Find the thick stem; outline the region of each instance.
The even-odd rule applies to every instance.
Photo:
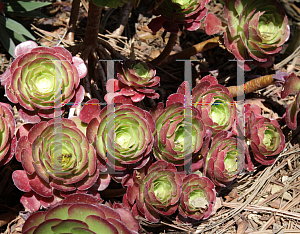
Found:
[[[88,21],[86,33],[84,40],[84,44],[85,46],[84,50],[90,52],[92,49],[93,48],[97,47],[97,43],[99,28],[100,21],[101,17],[102,7],[98,6],[93,3],[93,1],[91,1],[89,2]]]
[[[166,59],[164,60],[163,64],[169,64],[174,62],[178,59],[188,59],[192,56],[197,54],[198,53],[206,51],[215,47],[219,46],[219,42],[218,42],[220,38],[218,37],[216,37],[197,44],[191,47],[180,52],[170,56]]]
[[[232,96],[234,97],[250,93],[262,88],[266,87],[274,83],[274,79],[272,77],[275,75],[273,74],[270,75],[262,76],[247,82],[243,85],[237,86],[232,86],[228,87],[229,90]]]
[[[118,23],[117,29],[110,35],[117,37],[122,35],[129,18],[130,13],[132,9],[132,8],[130,0],[129,2],[125,4],[122,8],[122,10],[120,16],[119,25]],[[112,38],[108,41],[114,44],[116,44],[116,40]]]
[[[69,23],[69,27],[67,36],[67,40],[74,42],[74,37],[76,26],[77,21],[78,17],[80,4],[80,0],[73,0],[72,5],[71,14]]]
[[[150,62],[153,66],[155,66],[159,65],[164,62],[169,55],[170,55],[171,51],[172,51],[177,39],[177,33],[171,33],[170,37],[169,38],[168,42],[165,48],[159,56]]]

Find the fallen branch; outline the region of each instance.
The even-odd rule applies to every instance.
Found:
[[[228,87],[229,90],[232,96],[235,97],[250,93],[262,88],[266,87],[274,83],[274,79],[272,77],[275,75],[273,74],[270,75],[262,76],[247,82],[243,85],[237,86],[232,86]]]
[[[206,51],[215,47],[219,46],[219,41],[220,37],[215,37],[197,44],[191,47],[180,52],[170,56],[162,62],[164,63],[162,64],[169,64],[174,62],[178,59],[188,59],[192,56],[197,54],[198,53]]]

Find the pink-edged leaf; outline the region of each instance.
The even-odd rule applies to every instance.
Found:
[[[41,122],[33,126],[30,130],[28,134],[28,141],[32,144],[37,137],[42,133],[47,126],[47,122],[43,121],[44,122]]]
[[[64,107],[59,108],[61,109],[49,109],[47,110],[39,109],[38,114],[40,117],[50,119],[57,118],[57,117],[62,115],[64,112]]]
[[[86,76],[87,72],[87,68],[84,62],[80,57],[75,56],[71,58],[73,59],[72,60],[73,64],[76,68],[78,72],[80,78],[82,78]]]
[[[125,224],[128,229],[132,231],[138,232],[139,228],[139,224],[138,222],[133,216],[131,212],[121,208],[117,208],[116,211],[120,216],[121,217],[121,221]]]
[[[93,118],[95,119],[92,119],[89,123],[87,127],[86,134],[87,138],[89,142],[90,143],[94,143],[96,135],[98,131],[98,128],[100,123],[98,119],[97,118]],[[99,118],[99,115],[98,116]]]
[[[20,201],[23,205],[26,208],[30,211],[33,212],[37,211],[40,207],[39,195],[32,191],[28,192],[21,197]]]
[[[72,98],[70,102],[73,103],[75,103],[70,107],[73,108],[74,108],[80,105],[84,98],[85,92],[85,90],[83,86],[81,85],[79,85],[78,88],[76,88],[74,97]]]
[[[23,42],[17,45],[14,51],[15,56],[17,57],[23,54],[29,53],[31,50],[39,46],[38,45],[36,42],[32,41],[26,41],[24,42]]]
[[[281,97],[284,98],[289,95],[292,94],[296,94],[294,93],[299,92],[300,88],[300,78],[295,75],[297,74],[293,73],[292,73],[286,80],[284,84],[283,88],[281,92]]]
[[[28,192],[31,191],[31,188],[29,184],[29,180],[27,174],[24,170],[17,170],[13,172],[12,177],[14,183],[16,187],[20,190],[24,192]]]
[[[166,107],[170,106],[172,104],[176,103],[180,103],[184,104],[185,102],[185,96],[182,94],[174,93],[176,94],[171,94],[168,98],[166,103]]]
[[[90,195],[86,194],[72,194],[70,195],[62,201],[62,203],[73,204],[81,203],[90,204],[97,204],[98,202],[98,200],[94,197]]]
[[[41,120],[40,116],[35,112],[28,111],[24,109],[19,109],[19,112],[18,113],[21,119],[28,123],[33,123],[31,124],[39,123]]]
[[[55,52],[60,54],[64,56],[68,61],[72,62],[72,54],[66,49],[62,47],[58,46],[52,46],[54,47],[50,47],[55,50]]]
[[[39,178],[40,177],[36,175],[35,178],[31,179],[29,182],[29,184],[33,191],[34,191],[38,194],[44,197],[51,197],[53,195],[52,190],[48,183],[47,183],[43,180]]]
[[[112,218],[108,218],[107,221],[109,221],[112,225],[113,223],[114,228],[115,226],[118,231],[118,233],[130,234],[133,232],[130,232],[126,226],[121,222],[117,220]]]
[[[99,117],[101,109],[100,104],[98,100],[99,99],[92,99],[90,100],[84,104],[83,108],[81,109],[80,114],[79,116],[82,121],[86,123],[90,123],[90,122],[93,118],[97,118],[99,121],[100,119]]]
[[[26,172],[30,175],[31,175],[35,172],[35,168],[33,166],[32,162],[33,160],[31,152],[31,149],[27,150],[29,149],[23,149],[21,152],[21,159],[22,165]]]
[[[206,16],[204,23],[205,29],[206,34],[211,35],[219,33],[223,31],[222,24],[222,23],[214,14],[210,13]]]
[[[133,96],[131,96],[131,100],[134,102],[139,102],[144,99],[145,95],[138,93]]]
[[[96,184],[98,185],[98,189],[96,190],[100,191],[104,191],[109,185],[111,180],[111,176],[108,174],[102,174],[100,173],[99,177]]]
[[[42,211],[35,213],[31,214],[24,224],[22,228],[22,233],[27,231],[28,230],[33,227],[35,227],[42,223],[45,219],[45,217],[47,213],[47,211]]]
[[[122,88],[124,88],[124,86],[119,80],[115,79],[110,79],[107,81],[106,88],[107,92],[109,92],[113,93],[120,90]]]

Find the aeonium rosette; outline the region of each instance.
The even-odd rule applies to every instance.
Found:
[[[47,122],[43,121],[35,125],[29,130],[28,135],[21,136],[17,143],[16,152],[16,159],[21,162],[24,170],[15,170],[12,176],[14,183],[18,189],[26,193],[21,199],[21,203],[28,209],[32,211],[38,210],[40,206],[47,207],[53,204],[72,193],[80,192],[81,193],[86,193],[90,190],[102,190],[106,188],[110,181],[110,177],[106,176],[103,180],[99,176],[99,171],[106,171],[105,162],[97,160],[94,148],[88,141],[84,134],[76,125],[74,121],[67,119],[62,119],[58,118]]]
[[[209,151],[204,157],[204,175],[208,177],[213,181],[215,185],[221,187],[225,187],[231,184],[232,182],[242,171],[244,169],[245,161],[244,155],[247,154],[244,141],[241,140],[235,137],[232,132],[225,131],[221,131],[213,137]]]
[[[40,122],[42,118],[52,118],[56,115],[61,115],[65,105],[71,101],[76,105],[82,101],[84,96],[84,88],[79,83],[81,78],[85,76],[87,72],[86,66],[81,58],[77,57],[72,57],[71,53],[65,49],[57,46],[50,48],[38,46],[34,41],[27,41],[18,45],[15,49],[15,54],[16,58],[13,62],[10,67],[1,77],[1,83],[5,88],[6,95],[11,102],[18,103],[23,108],[19,110],[19,116],[27,122],[34,123]],[[55,111],[55,108],[62,108],[61,111]]]
[[[227,88],[219,84],[218,83],[217,79],[211,76],[206,76],[201,79],[200,83],[195,86],[192,91],[192,98],[194,107],[198,109],[201,113],[202,119],[207,128],[211,129],[214,134],[220,131],[224,131],[231,130],[233,126],[235,120],[236,112],[236,106],[233,100],[232,96]]]
[[[181,102],[167,102],[167,105],[165,109],[162,108],[162,103],[159,104],[158,108],[154,114],[156,127],[154,138],[154,144],[153,153],[157,160],[164,160],[177,166],[181,166],[187,164],[192,158],[193,154],[197,153],[201,148],[206,131],[199,112],[195,107],[190,106],[186,106]]]
[[[277,155],[282,152],[285,146],[285,137],[283,133],[277,120],[273,119],[266,118],[261,115],[261,109],[255,105],[250,105],[245,105],[246,129],[246,137],[249,141],[250,146],[253,153],[254,159],[258,162],[264,165],[269,165],[273,164]]]
[[[91,112],[92,108],[96,108],[97,104],[99,104],[98,100],[92,99],[83,107],[80,115],[81,119],[89,124],[87,128],[87,136],[90,142],[94,143],[97,153],[101,159],[106,160],[109,167],[117,171],[126,171],[132,169],[138,169],[144,166],[149,160],[150,154],[153,144],[153,134],[155,127],[153,120],[150,113],[135,106],[130,104],[111,104],[107,106],[100,111],[100,108],[95,111],[93,115],[88,118],[84,118]]]
[[[108,94],[104,97],[108,104],[114,103],[121,97],[131,100],[133,102],[138,102],[142,100],[146,97],[154,99],[159,99],[159,94],[152,88],[159,86],[160,78],[156,74],[156,70],[151,64],[136,60],[127,60],[123,62],[117,62],[115,66],[115,70],[118,79],[109,79],[106,86]]]
[[[22,234],[37,233],[35,234],[42,233],[52,234],[59,233],[87,234],[104,233],[112,233],[116,234],[120,233],[129,234],[138,233],[139,225],[130,212],[120,208],[115,210],[105,205],[99,203],[95,198],[90,195],[84,194],[72,194],[58,204],[50,208],[46,211],[40,211],[32,214],[25,222],[22,229]]]
[[[179,198],[180,198],[181,192],[182,179],[176,168],[173,164],[160,160],[151,165],[148,170],[146,175],[141,178],[140,183],[133,186],[128,186],[126,197],[132,207],[132,211],[135,216],[139,216],[144,217],[151,222],[158,222],[160,218],[159,214],[168,216],[173,214],[177,210]],[[134,200],[136,202],[134,205]]]
[[[284,84],[283,89],[281,93],[281,97],[284,98],[291,94],[297,94],[295,98],[294,102],[293,102],[287,106],[286,112],[284,116],[285,121],[288,127],[294,130],[297,128],[297,116],[299,112],[300,108],[300,78],[294,73],[293,73],[287,77]]]
[[[194,31],[201,27],[201,20],[206,16],[207,10],[205,6],[210,0],[166,0],[164,1],[156,1],[158,6],[153,11],[153,15],[161,15],[158,17],[153,19],[148,26],[153,32],[157,32],[162,26],[167,32],[176,33],[180,30],[178,24],[183,24],[188,31]]]
[[[246,61],[244,60],[254,60],[253,63],[262,66],[267,67],[272,65],[274,61],[274,57],[280,52],[284,43],[288,40],[290,33],[290,29],[288,24],[288,20],[283,8],[277,0],[269,0],[263,1],[257,0],[253,1],[243,0],[227,0],[224,9],[224,17],[227,21],[224,32],[224,42],[226,47],[237,59],[245,61],[244,69],[249,72],[250,68],[250,61]],[[206,28],[206,33],[210,35],[222,31],[221,23],[213,14],[209,14],[205,20]]]
[[[206,177],[202,177],[197,174],[191,174],[184,177],[182,185],[182,192],[178,208],[180,214],[184,219],[182,220],[195,219],[193,220],[207,219],[211,214],[216,201],[216,195],[215,186],[211,180]]]
[[[0,166],[4,165],[10,161],[14,155],[16,145],[15,128],[15,121],[11,106],[9,104],[1,103],[0,104]]]

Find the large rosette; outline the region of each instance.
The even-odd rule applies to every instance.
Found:
[[[89,143],[83,132],[77,128],[76,124],[72,120],[66,119],[54,119],[48,122],[43,121],[33,126],[29,131],[28,136],[24,135],[19,139],[16,149],[16,159],[21,162],[24,170],[18,170],[13,173],[13,180],[15,185],[22,191],[27,193],[21,199],[21,203],[28,209],[34,211],[39,209],[40,205],[47,207],[61,199],[61,197],[65,197],[72,193],[78,192],[85,193],[95,184],[106,183],[106,187],[102,185],[96,188],[102,190],[106,188],[111,178],[106,176],[106,180],[102,181],[99,176],[99,171],[106,171],[105,164],[97,160],[94,148]]]
[[[41,121],[41,118],[50,118],[62,114],[63,109],[55,111],[55,108],[61,108],[71,101],[76,105],[82,101],[84,96],[84,88],[79,83],[81,78],[86,75],[87,69],[82,59],[78,57],[72,57],[71,53],[61,47],[54,47],[50,48],[38,46],[34,41],[28,41],[20,44],[16,47],[15,52],[16,58],[11,65],[1,77],[1,83],[5,88],[6,94],[9,100],[14,103],[18,103],[24,108],[19,110],[19,115],[27,122],[36,123]]]

